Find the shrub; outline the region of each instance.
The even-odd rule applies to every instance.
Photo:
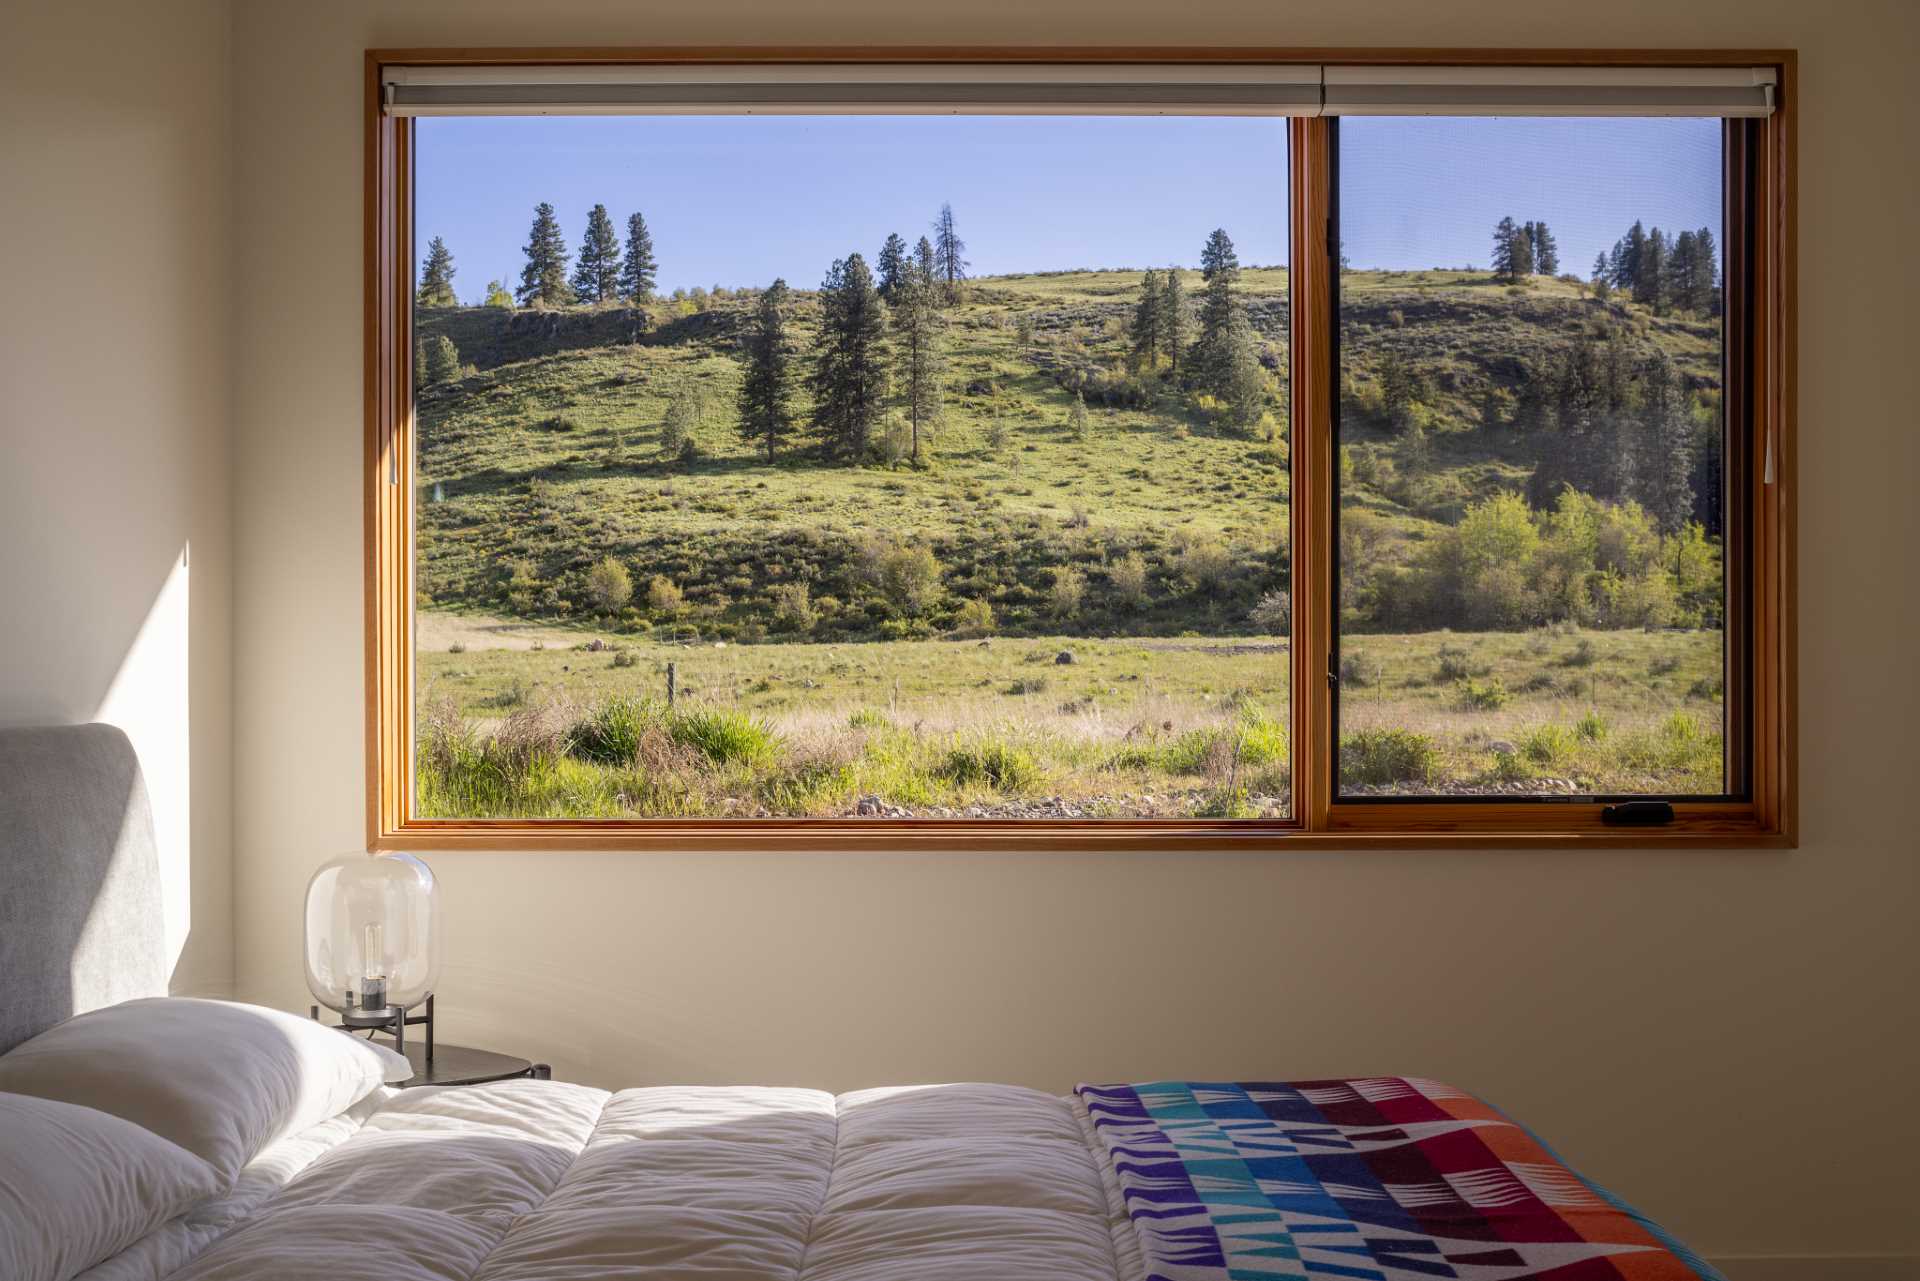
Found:
[[[1575,725],[1575,735],[1584,742],[1598,742],[1607,736],[1609,728],[1605,720],[1596,712],[1589,711]]]
[[[1291,616],[1290,594],[1283,589],[1264,593],[1250,614],[1250,621],[1264,633],[1277,636],[1286,636],[1290,634]]]
[[[776,584],[771,590],[773,616],[777,629],[793,632],[810,632],[815,625],[818,617],[811,599],[810,586],[805,583]]]
[[[1467,651],[1459,647],[1443,645],[1438,652],[1438,662],[1437,675],[1439,680],[1460,682],[1475,674]]]
[[[452,654],[461,654],[465,653],[467,648],[463,642],[455,641],[450,644],[447,651]]]
[[[1510,696],[1503,683],[1496,677],[1483,682],[1470,678],[1460,681],[1458,686],[1462,708],[1469,710],[1497,710],[1508,703]]]
[[[1019,696],[1036,695],[1044,692],[1048,686],[1048,680],[1043,676],[1028,676],[1017,678],[1008,689],[1009,694]]]
[[[1403,729],[1386,728],[1357,731],[1342,738],[1340,752],[1342,781],[1359,785],[1383,785],[1407,782],[1425,782],[1430,778],[1438,762],[1438,753],[1430,736]]]
[[[606,557],[593,566],[587,574],[587,589],[589,597],[601,613],[613,614],[626,606],[633,594],[633,582],[628,570],[614,558]]]
[[[932,551],[924,545],[909,546],[894,544],[882,553],[878,566],[878,580],[881,591],[896,608],[910,616],[922,615],[937,599],[940,592],[940,566]]]
[[[1002,792],[1020,792],[1032,786],[1040,779],[1038,767],[1028,752],[999,743],[984,743],[953,748],[937,768],[938,775],[961,787],[985,783]]]
[[[427,345],[425,355],[425,371],[428,384],[437,385],[453,382],[460,377],[461,366],[459,352],[450,338],[443,334]]]
[[[739,762],[751,764],[768,761],[775,755],[777,739],[769,727],[742,711],[727,709],[704,709],[676,714],[667,731],[672,742],[700,753],[716,764]]]
[[[1221,543],[1209,538],[1201,538],[1189,543],[1179,554],[1177,562],[1179,572],[1197,590],[1209,591],[1220,588],[1231,574],[1233,562],[1231,554]]]
[[[848,719],[849,727],[859,729],[879,729],[888,727],[890,723],[884,715],[872,709],[861,708],[851,713]]]
[[[702,417],[700,397],[682,392],[671,401],[662,423],[660,442],[661,454],[670,457],[684,457],[688,446],[693,443],[693,435]]]
[[[995,623],[994,614],[989,602],[982,599],[968,599],[961,603],[954,616],[951,630],[956,637],[979,637],[991,634]]]
[[[1596,657],[1594,647],[1590,639],[1583,637],[1577,641],[1572,650],[1560,660],[1563,666],[1584,668],[1591,665]]]
[[[1071,566],[1056,569],[1049,591],[1049,611],[1054,617],[1063,619],[1070,618],[1078,613],[1084,596],[1086,580],[1083,572]]]
[[[684,596],[680,588],[670,580],[662,576],[655,576],[650,582],[648,590],[648,601],[650,609],[658,613],[676,613],[683,607]]]
[[[1339,674],[1341,685],[1357,688],[1364,688],[1378,684],[1384,675],[1380,662],[1370,654],[1363,651],[1350,654],[1342,659]]]
[[[1574,733],[1559,725],[1549,724],[1537,727],[1522,738],[1520,745],[1521,752],[1530,762],[1547,767],[1563,766],[1570,761],[1577,747],[1577,740]]]
[[[632,650],[620,649],[613,653],[611,664],[614,668],[630,668],[636,666],[638,661],[637,656]]]
[[[627,767],[633,762],[648,731],[658,725],[659,707],[649,701],[631,698],[613,698],[597,706],[584,718],[574,724],[568,734],[568,749],[572,755],[599,764]]]
[[[1145,560],[1138,551],[1129,551],[1125,556],[1109,565],[1107,573],[1117,600],[1128,608],[1138,610],[1147,602],[1149,574]]]

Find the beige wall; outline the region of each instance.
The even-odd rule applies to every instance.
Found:
[[[176,991],[223,994],[232,986],[229,412],[227,231],[230,217],[228,8],[218,0],[156,5],[124,0],[80,6],[9,4],[0,9],[0,241],[4,241],[4,305],[0,305],[0,725],[111,721],[129,732],[148,775],[159,842]]]
[[[1404,1072],[1447,1077],[1501,1101],[1587,1167],[1715,1255],[1920,1255],[1911,1094],[1920,1073],[1915,840],[1900,814],[1913,789],[1915,441],[1912,106],[1895,98],[1917,46],[1909,4],[1630,0],[1587,6],[1504,0],[1475,3],[1078,0],[933,6],[890,0],[710,0],[686,6],[587,0],[257,2],[236,6],[236,912],[243,993],[300,1006],[298,904],[311,868],[362,841],[361,394],[361,50],[378,45],[767,42],[1003,42],[1799,46],[1804,56],[1802,453],[1805,845],[1795,853],[1696,853],[999,856],[442,855],[433,860],[446,892],[445,1033],[553,1060],[561,1076],[597,1083],[772,1081],[841,1088],[879,1081],[987,1077],[1064,1090],[1077,1080]]]

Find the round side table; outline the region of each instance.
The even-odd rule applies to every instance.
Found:
[[[459,1045],[437,1044],[434,1048],[433,1061],[429,1067],[424,1045],[415,1043],[406,1045],[405,1054],[415,1070],[415,1075],[402,1084],[401,1088],[432,1085],[439,1086],[471,1085],[494,1081],[521,1078],[551,1080],[551,1066],[514,1056]]]

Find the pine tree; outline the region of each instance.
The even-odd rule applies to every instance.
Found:
[[[1642,282],[1643,260],[1648,238],[1642,223],[1636,220],[1619,246],[1621,256],[1619,272],[1615,282],[1616,286],[1633,292],[1638,301]]]
[[[1720,311],[1720,292],[1721,278],[1719,269],[1717,244],[1710,228],[1704,226],[1695,231],[1695,242],[1701,282],[1705,295],[1703,310],[1709,314],[1718,315]]]
[[[1200,261],[1203,279],[1211,285],[1217,275],[1225,274],[1229,285],[1237,282],[1240,266],[1234,244],[1224,229],[1216,228],[1209,236],[1203,248]]]
[[[1178,267],[1169,267],[1160,296],[1160,338],[1172,372],[1178,376],[1182,356],[1186,349],[1192,326],[1184,287]]]
[[[1534,224],[1533,248],[1534,268],[1537,273],[1548,276],[1558,276],[1560,267],[1557,243],[1547,224],[1542,221]]]
[[[945,371],[945,337],[946,321],[940,305],[939,286],[933,281],[914,279],[904,284],[892,313],[898,384],[910,433],[910,453],[913,463],[919,464],[922,438],[936,428],[943,413],[942,377]]]
[[[429,384],[438,385],[454,381],[460,377],[460,359],[456,346],[448,336],[441,334],[425,348],[425,368],[426,380]]]
[[[814,398],[813,423],[833,451],[849,461],[859,461],[868,455],[874,432],[885,412],[888,360],[884,308],[863,258],[856,253],[834,263],[820,289],[821,318],[815,341],[814,367],[810,378]]]
[[[1149,370],[1157,363],[1162,344],[1161,328],[1163,303],[1162,292],[1157,272],[1148,268],[1142,280],[1141,291],[1131,326],[1132,354],[1136,363]]]
[[[948,304],[959,300],[961,283],[967,278],[966,268],[970,265],[963,256],[967,245],[957,235],[951,204],[943,203],[940,213],[934,223],[934,273],[942,284]]]
[[[1076,391],[1069,412],[1069,428],[1075,440],[1083,444],[1090,440],[1090,420],[1083,394]]]
[[[1524,228],[1515,231],[1511,253],[1515,281],[1530,277],[1535,271],[1533,240]]]
[[[1705,301],[1705,292],[1701,285],[1695,232],[1683,229],[1674,239],[1669,258],[1669,295],[1674,306],[1685,311],[1700,311]]]
[[[882,297],[891,304],[897,299],[904,284],[909,265],[906,242],[898,233],[892,233],[887,237],[877,259],[878,280],[877,287]]]
[[[1519,277],[1519,266],[1516,254],[1516,244],[1522,234],[1510,216],[1501,218],[1493,233],[1492,271],[1495,277],[1510,283],[1516,283]]]
[[[760,296],[745,339],[745,367],[739,399],[739,424],[742,435],[756,447],[764,446],[768,463],[774,462],[777,443],[792,429],[791,393],[793,356],[784,309],[791,295],[784,279],[776,279]]]
[[[1530,264],[1529,275],[1532,271],[1532,264],[1537,263],[1538,249],[1538,225],[1536,221],[1529,220],[1522,226],[1521,231],[1526,243],[1526,261]]]
[[[1694,515],[1692,438],[1693,430],[1674,364],[1665,351],[1657,347],[1642,369],[1638,436],[1645,452],[1639,461],[1639,502],[1655,517],[1663,533],[1674,534],[1684,527]]]
[[[632,303],[645,303],[652,299],[656,283],[657,264],[650,234],[642,214],[637,212],[628,219],[626,252],[622,263],[618,284],[619,295]]]
[[[1605,280],[1610,280],[1611,274],[1608,254],[1604,251],[1599,251],[1590,278],[1596,283]]]
[[[515,292],[520,302],[554,306],[565,305],[573,300],[567,281],[568,252],[551,203],[541,202],[536,208],[528,243],[523,250],[528,260],[523,270],[521,284]]]
[[[416,297],[420,306],[453,306],[459,303],[452,284],[456,271],[451,254],[441,237],[435,236],[430,241],[428,254],[423,266]]]
[[[1203,387],[1224,399],[1231,376],[1229,336],[1237,318],[1244,323],[1239,301],[1233,290],[1239,275],[1239,265],[1233,244],[1224,229],[1216,229],[1209,237],[1201,253],[1202,271],[1206,286],[1201,305],[1199,335],[1190,357],[1190,371]]]
[[[1244,309],[1235,304],[1219,347],[1215,391],[1227,405],[1229,419],[1236,428],[1250,431],[1259,423],[1265,410],[1267,382],[1259,357],[1258,341]]]
[[[915,248],[911,265],[911,271],[917,274],[919,279],[932,283],[938,279],[936,252],[932,243],[927,237],[923,236],[918,241]]]
[[[1660,228],[1655,227],[1648,235],[1640,257],[1635,292],[1636,300],[1645,304],[1657,315],[1664,315],[1670,308],[1669,249],[1667,240]]]
[[[574,292],[579,301],[591,304],[614,300],[618,295],[620,277],[620,247],[610,218],[604,204],[595,204],[591,209],[572,281]]]

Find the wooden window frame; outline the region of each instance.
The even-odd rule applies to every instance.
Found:
[[[1795,599],[1796,55],[1783,50],[1410,50],[1242,48],[717,47],[641,49],[404,49],[367,51],[365,62],[365,531],[367,844],[370,849],[522,851],[1163,850],[1330,848],[1645,847],[1777,848],[1797,845]],[[1749,632],[1728,684],[1749,686],[1744,735],[1748,789],[1741,799],[1674,802],[1675,820],[1665,827],[1627,829],[1603,825],[1600,804],[1499,800],[1377,803],[1336,797],[1336,742],[1329,660],[1333,644],[1333,312],[1329,121],[1295,117],[1289,135],[1294,623],[1290,649],[1294,811],[1287,820],[418,819],[410,816],[413,770],[411,347],[413,253],[411,122],[382,112],[382,72],[388,66],[744,63],[1169,63],[1711,67],[1771,66],[1778,75],[1775,111],[1750,132],[1753,154],[1727,157],[1752,173],[1744,244],[1729,221],[1728,275],[1738,259],[1749,286],[1745,308],[1728,307],[1730,353],[1743,322],[1751,325],[1746,377],[1728,387],[1728,432],[1737,466],[1728,473],[1746,535],[1727,563],[1730,599]]]

